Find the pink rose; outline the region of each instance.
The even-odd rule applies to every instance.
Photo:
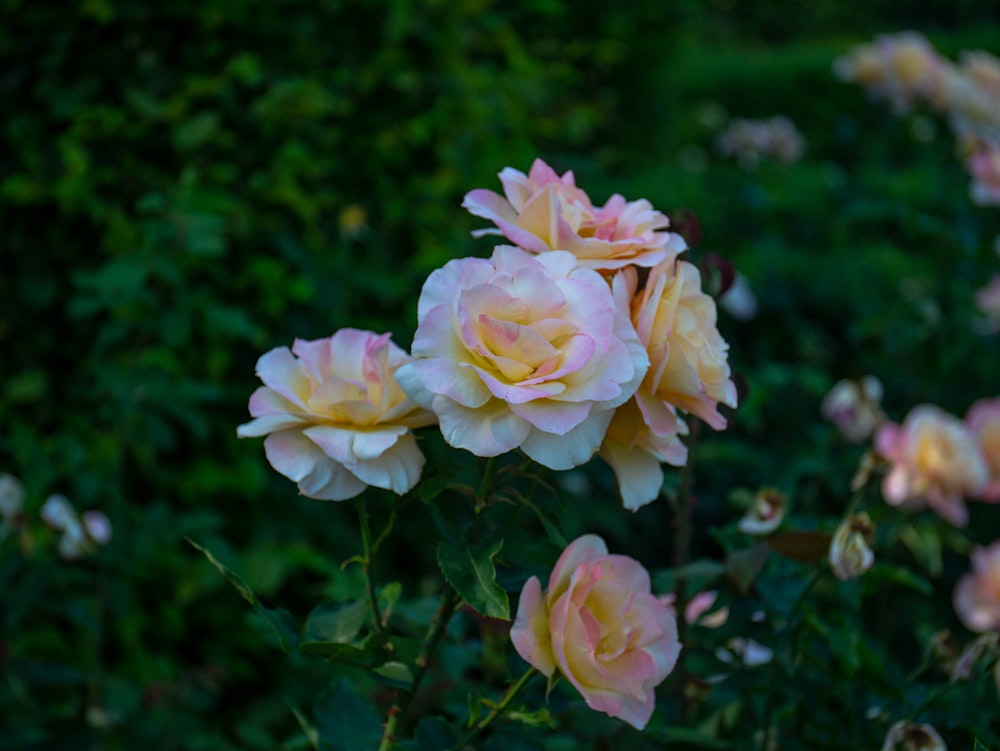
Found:
[[[871,43],[858,46],[847,55],[836,60],[834,67],[836,74],[842,79],[856,82],[864,86],[874,95],[888,100],[897,112],[908,112],[918,100],[940,100],[946,64],[926,38],[915,32],[901,33],[880,35]]]
[[[405,396],[394,376],[395,370],[409,359],[405,352],[390,341],[389,334],[380,335],[355,329],[341,329],[329,338],[310,341],[296,340],[291,351],[286,347],[275,348],[259,358],[255,371],[264,383],[250,398],[249,411],[255,419],[237,428],[240,438],[267,435],[264,444],[268,460],[278,472],[296,482],[302,495],[323,500],[345,500],[359,495],[369,484],[403,494],[415,486],[425,461],[410,430],[435,423],[435,418]]]
[[[1000,205],[1000,144],[989,142],[983,142],[968,158],[966,162],[967,168],[973,180],[970,190],[970,197],[973,202],[980,205]]]
[[[677,409],[685,410],[703,419],[716,430],[726,427],[726,420],[718,411],[719,402],[735,407],[738,399],[728,364],[728,346],[717,329],[717,310],[714,300],[701,290],[701,279],[697,268],[687,261],[664,261],[651,270],[643,289],[638,291],[638,273],[634,267],[624,269],[615,276],[612,283],[616,302],[621,309],[630,311],[632,323],[649,356],[650,366],[632,401],[620,408],[601,448],[601,455],[615,472],[625,507],[634,510],[654,500],[662,489],[663,477],[662,462],[681,467],[687,461],[687,450],[678,437],[687,433],[687,426],[677,415]]]
[[[549,678],[558,669],[579,691],[590,708],[619,718],[638,729],[643,729],[651,717],[655,702],[654,688],[672,671],[680,651],[675,617],[669,607],[652,595],[648,572],[634,559],[619,555],[609,555],[605,542],[597,535],[585,535],[572,542],[561,555],[550,577],[547,592],[543,595],[538,577],[529,578],[523,589],[511,635],[516,651],[528,662]]]
[[[1000,539],[985,548],[976,546],[971,553],[972,571],[959,579],[954,592],[954,606],[957,614],[966,627],[975,632],[984,632],[1000,629]]]
[[[990,474],[990,480],[977,497],[988,502],[1000,502],[1000,398],[978,400],[971,406],[966,416],[966,425],[979,445],[982,455]]]
[[[969,518],[963,497],[981,494],[989,479],[989,471],[975,439],[962,421],[932,405],[920,405],[911,410],[902,424],[884,423],[875,437],[875,449],[894,465],[882,482],[883,496],[888,503],[913,510],[927,504],[954,526],[964,526]]]
[[[477,230],[474,235],[501,234],[517,245],[532,253],[542,253],[552,250],[566,250],[574,254],[581,266],[602,270],[613,270],[629,265],[649,267],[665,259],[671,259],[687,248],[680,234],[664,231],[670,225],[667,217],[655,209],[645,199],[628,202],[618,194],[613,195],[603,207],[595,208],[587,194],[576,186],[573,173],[569,171],[560,176],[540,159],[536,159],[528,175],[508,167],[499,174],[507,198],[487,189],[474,190],[466,195],[462,205],[473,214],[494,222],[498,229]]]
[[[414,361],[398,370],[397,378],[410,396],[437,414],[444,438],[451,445],[481,456],[495,456],[519,447],[538,463],[553,469],[565,469],[585,463],[599,448],[615,409],[631,397],[648,368],[648,358],[625,313],[617,309],[606,281],[595,271],[577,266],[574,255],[560,250],[534,256],[517,247],[503,246],[496,248],[491,259],[470,258],[455,260],[429,275],[418,302],[418,327],[412,347]]]

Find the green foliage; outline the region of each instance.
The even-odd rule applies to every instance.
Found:
[[[994,507],[978,506],[967,531],[950,530],[930,514],[907,516],[867,495],[862,502],[878,523],[878,561],[862,581],[840,582],[822,573],[825,542],[847,507],[861,449],[845,445],[819,415],[819,401],[837,378],[874,373],[886,384],[886,411],[898,421],[914,403],[933,402],[957,414],[995,387],[996,338],[971,334],[972,295],[995,270],[1000,214],[967,202],[967,181],[943,122],[922,111],[900,119],[830,73],[834,57],[876,33],[918,27],[946,54],[978,47],[1000,52],[996,9],[970,0],[925,3],[918,14],[899,3],[593,2],[445,0],[211,0],[170,4],[93,0],[68,5],[10,0],[0,3],[0,259],[0,471],[17,475],[27,487],[23,525],[0,531],[0,747],[14,749],[376,749],[390,709],[400,705],[396,749],[449,749],[523,668],[509,646],[512,599],[532,574],[544,581],[566,541],[591,530],[651,568],[656,592],[716,590],[731,618],[716,630],[692,623],[684,635],[687,687],[674,675],[659,691],[660,707],[646,735],[589,711],[565,680],[550,691],[534,680],[481,740],[482,748],[757,748],[754,732],[772,724],[782,748],[878,747],[887,725],[910,712],[938,727],[953,747],[1000,748],[997,722],[978,708],[995,705],[996,687],[987,673],[934,700],[947,677],[925,647],[945,627],[963,644],[971,638],[952,615],[951,592],[972,547],[1000,537]],[[732,363],[746,387],[726,432],[699,438],[691,562],[677,567],[672,506],[663,500],[632,514],[621,511],[612,475],[598,460],[574,472],[533,476],[516,462],[498,463],[491,493],[481,493],[484,466],[423,435],[429,471],[411,497],[368,492],[374,535],[371,565],[359,563],[356,521],[348,506],[311,502],[268,468],[258,441],[236,441],[259,353],[349,326],[390,332],[405,349],[415,324],[415,300],[426,274],[452,258],[490,251],[468,233],[483,224],[458,208],[464,191],[499,187],[495,174],[506,164],[525,171],[535,155],[575,173],[596,201],[614,193],[697,212],[705,238],[689,255],[723,254],[748,278],[761,306],[751,323],[720,315]],[[718,155],[714,140],[727,120],[787,114],[807,137],[804,160],[746,170]],[[38,520],[44,498],[54,491],[109,514],[112,543],[78,562],[59,559],[57,535]],[[736,531],[732,490],[780,486],[791,500],[788,528],[760,543]],[[771,663],[750,666],[738,639],[752,639],[774,652]],[[665,495],[678,497],[677,475],[670,472]]]

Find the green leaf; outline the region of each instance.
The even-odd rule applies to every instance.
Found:
[[[774,551],[786,557],[799,562],[808,562],[820,560],[827,556],[832,536],[828,534],[814,531],[793,531],[776,534],[768,538],[767,543]]]
[[[288,653],[298,649],[300,640],[298,627],[290,613],[282,609],[269,609],[263,606],[247,584],[238,576],[216,559],[209,550],[190,539],[186,538],[189,543],[203,554],[214,567],[221,572],[224,576],[254,608],[256,612],[266,619],[275,631],[279,639],[282,649]]]
[[[903,528],[900,534],[900,538],[909,549],[921,566],[933,577],[940,576],[942,569],[942,546],[939,532],[934,525],[914,523]]]
[[[876,562],[864,577],[866,581],[870,580],[874,582],[884,581],[900,585],[914,590],[928,596],[933,593],[933,587],[928,580],[901,566]]]
[[[409,691],[413,684],[413,674],[409,667],[402,662],[390,661],[372,669],[371,673],[375,676],[384,684],[394,688],[401,688]]]
[[[382,721],[369,702],[355,691],[352,685],[342,677],[334,689],[321,696],[316,707],[316,728],[319,734],[321,751],[371,751],[378,747],[381,737]]]
[[[324,642],[347,643],[355,638],[364,624],[368,613],[367,601],[360,600],[346,605],[339,603],[324,603],[315,608],[307,618],[304,630],[306,640],[313,642]]]
[[[754,580],[762,570],[769,556],[771,549],[767,543],[759,543],[751,547],[730,553],[726,560],[726,573],[742,594],[748,593]]]
[[[991,751],[976,737],[973,751]]]
[[[484,616],[507,620],[511,620],[507,593],[497,585],[493,560],[503,545],[503,539],[488,544],[483,542],[463,548],[444,540],[437,547],[437,559],[443,575],[448,582],[471,607]]]

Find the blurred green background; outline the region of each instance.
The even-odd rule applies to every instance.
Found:
[[[575,174],[596,203],[614,192],[648,200],[667,214],[689,208],[699,217],[703,239],[692,255],[720,254],[748,278],[761,307],[753,321],[721,320],[745,394],[728,432],[704,437],[697,459],[696,553],[717,552],[710,529],[733,519],[731,489],[773,484],[790,493],[795,513],[840,514],[859,451],[846,449],[818,415],[821,396],[841,377],[875,373],[886,385],[886,410],[898,421],[913,404],[928,400],[960,415],[978,397],[996,395],[997,338],[971,335],[972,295],[1000,265],[992,250],[1000,212],[970,205],[967,179],[946,123],[923,111],[902,119],[831,74],[833,58],[880,32],[919,29],[948,57],[966,48],[1000,52],[1000,7],[978,1],[880,2],[697,0],[600,3],[589,0],[211,0],[152,3],[140,0],[0,1],[0,469],[23,481],[29,518],[53,491],[110,515],[115,538],[91,560],[64,563],[37,522],[30,542],[7,539],[0,550],[0,671],[0,749],[274,749],[297,727],[287,703],[304,705],[326,674],[312,665],[285,665],[266,629],[183,537],[202,540],[251,583],[260,596],[300,612],[352,582],[338,564],[359,551],[352,508],[309,501],[267,466],[259,441],[236,441],[261,352],[348,326],[389,332],[406,349],[416,324],[416,298],[425,275],[454,257],[488,254],[492,245],[468,234],[484,224],[459,208],[463,193],[479,186],[499,190],[496,172],[508,165],[526,172],[535,156]],[[607,468],[590,465],[580,473],[591,499],[577,509],[579,529],[596,529],[652,567],[669,565],[671,514],[665,506],[624,515]],[[805,136],[806,154],[793,165],[765,161],[752,171],[718,154],[714,138],[731,118],[788,116]],[[399,547],[384,568],[432,566],[427,552]],[[975,518],[972,535],[986,543],[1000,530]]]

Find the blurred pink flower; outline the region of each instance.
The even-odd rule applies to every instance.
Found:
[[[519,447],[536,462],[553,469],[566,469],[585,463],[600,447],[615,409],[631,397],[648,369],[648,358],[625,313],[617,308],[608,285],[596,271],[578,266],[574,255],[560,250],[534,256],[519,248],[500,245],[489,259],[470,258],[453,260],[429,276],[418,302],[418,327],[413,344],[414,361],[396,373],[407,394],[438,415],[445,441],[480,456],[495,456]]]
[[[994,274],[985,286],[975,292],[975,303],[979,312],[983,314],[984,318],[974,322],[974,330],[980,334],[992,334],[1000,331],[1000,274]]]
[[[867,440],[875,431],[885,418],[880,406],[883,390],[881,382],[875,376],[866,376],[861,379],[846,379],[838,381],[824,398],[821,407],[822,414],[831,421],[848,441],[859,442]]]
[[[646,726],[655,708],[655,688],[672,671],[680,651],[675,618],[670,608],[653,596],[648,572],[633,558],[609,554],[605,542],[597,535],[585,535],[572,542],[561,555],[552,572],[544,595],[538,577],[529,578],[522,591],[510,638],[520,656],[549,678],[558,670],[579,691],[590,708],[618,718],[640,730]]]
[[[970,190],[970,197],[973,202],[980,205],[1000,205],[1000,143],[982,141],[967,159],[966,166],[973,180]]]
[[[729,607],[725,606],[713,611],[712,610],[718,599],[718,592],[714,590],[698,592],[689,599],[684,609],[684,619],[686,623],[699,625],[709,628],[717,628],[725,624],[729,616]],[[657,598],[662,602],[667,605],[676,616],[676,609],[674,605],[676,601],[676,595],[672,592]]]
[[[794,163],[801,158],[805,150],[804,138],[791,120],[783,116],[777,116],[767,119],[735,119],[717,136],[716,147],[722,155],[735,158],[744,168],[755,169],[762,160],[775,160],[785,163]]]
[[[912,408],[902,424],[884,423],[875,437],[875,449],[894,465],[882,482],[883,496],[888,503],[912,510],[928,505],[946,520],[956,526],[964,526],[969,518],[963,497],[980,495],[989,480],[989,471],[974,437],[962,421],[934,406],[925,404]]]
[[[435,418],[406,397],[393,374],[409,358],[404,351],[390,341],[389,335],[347,328],[339,330],[332,337],[310,341],[296,340],[291,350],[286,347],[275,348],[258,359],[256,371],[264,384],[250,397],[249,410],[254,419],[238,428],[239,437],[267,436],[263,445],[269,462],[279,472],[298,484],[301,494],[321,500],[345,500],[358,495],[370,484],[402,495],[417,483],[425,460],[410,430],[435,423]]]
[[[966,627],[975,632],[984,632],[1000,629],[1000,539],[985,548],[976,546],[971,553],[972,570],[959,579],[954,592],[954,606],[957,614]]]
[[[966,416],[966,423],[974,438],[978,443],[984,460],[988,468],[990,476],[989,481],[977,497],[988,502],[1000,502],[1000,398],[979,399],[969,409]]]
[[[612,195],[603,207],[595,208],[588,195],[576,185],[572,170],[560,176],[542,160],[536,158],[528,175],[509,167],[499,173],[506,198],[486,188],[474,190],[466,195],[462,205],[472,214],[495,222],[497,229],[476,230],[473,235],[500,234],[530,253],[542,253],[552,250],[565,250],[574,254],[580,266],[607,271],[630,265],[649,267],[665,259],[671,259],[688,247],[680,234],[666,231],[670,221],[646,200],[627,201],[619,194]]]

